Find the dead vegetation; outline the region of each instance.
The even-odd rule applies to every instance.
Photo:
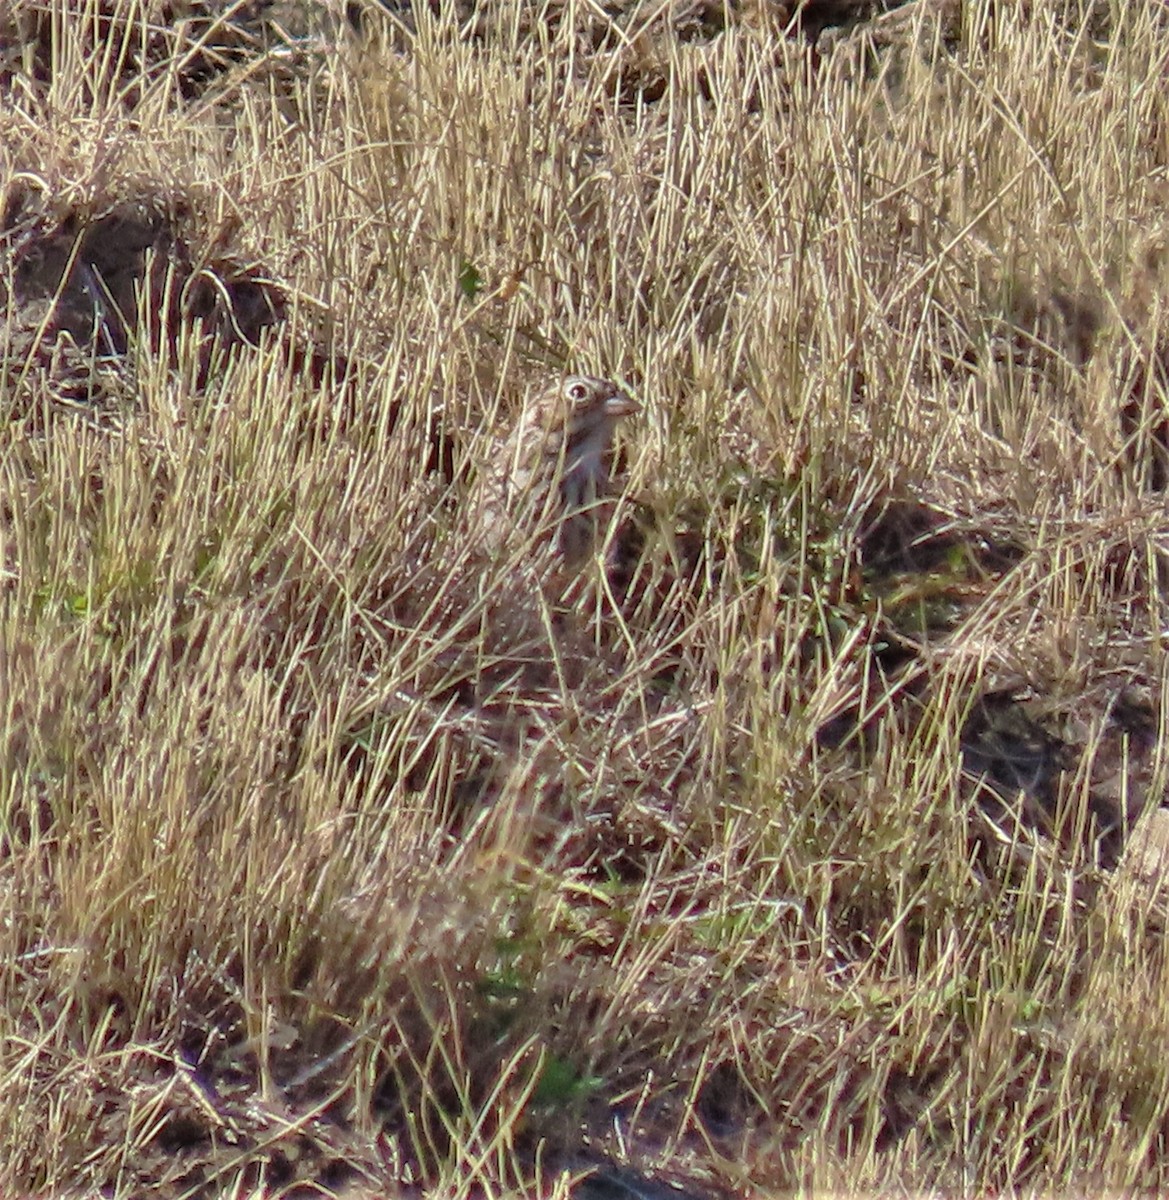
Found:
[[[1164,493],[1169,477],[1166,230],[1169,106],[1164,6],[908,4],[865,24],[871,5],[453,4],[285,11],[280,5],[19,0],[0,21],[0,623],[0,1187],[17,1195],[719,1195],[818,1190],[1162,1188],[1169,1117],[1164,971]],[[567,591],[544,588],[522,546],[498,553],[473,534],[475,475],[534,387],[567,368],[620,379],[643,406],[619,447],[629,479],[602,550]]]

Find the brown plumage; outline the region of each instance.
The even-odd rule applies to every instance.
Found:
[[[613,436],[620,419],[640,411],[640,406],[611,381],[575,374],[555,384],[528,406],[500,454],[496,472],[485,479],[483,509],[489,539],[497,545],[506,542],[513,531],[526,538],[550,538],[568,562],[579,562],[591,551],[596,534],[600,503],[609,495]]]

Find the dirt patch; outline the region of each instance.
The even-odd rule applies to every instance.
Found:
[[[0,304],[7,312],[6,343],[0,365],[0,398],[11,415],[39,420],[37,397],[83,410],[94,419],[117,421],[134,408],[136,389],[133,373],[135,354],[166,358],[173,366],[194,347],[194,384],[201,391],[226,354],[259,346],[264,337],[286,325],[289,313],[285,289],[262,264],[248,261],[230,251],[231,229],[209,242],[190,207],[154,192],[131,198],[102,198],[87,207],[65,205],[18,181],[0,202]],[[314,387],[337,386],[337,420],[354,416],[353,375],[349,357],[310,337],[283,337],[284,362],[294,374],[304,373]],[[450,450],[436,443],[434,464],[449,460]]]
[[[241,345],[257,346],[264,331],[285,322],[287,311],[283,290],[260,268],[214,253],[199,255],[193,250],[191,213],[157,196],[112,200],[89,209],[60,208],[40,193],[18,183],[5,195],[0,218],[0,301],[8,311],[9,342],[0,394],[19,411],[30,374],[47,376],[53,397],[93,405],[115,400],[111,373],[93,369],[121,365],[133,344],[154,354],[175,352],[181,330],[197,330],[198,378],[202,387],[215,356]],[[297,352],[301,360],[320,352],[304,348]]]

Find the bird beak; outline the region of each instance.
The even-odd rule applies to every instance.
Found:
[[[607,415],[616,418],[637,415],[641,410],[642,406],[626,394],[620,391],[616,391],[605,400],[605,411]]]

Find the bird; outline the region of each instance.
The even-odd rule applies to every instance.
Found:
[[[511,533],[521,533],[525,538],[551,542],[565,563],[576,566],[589,556],[595,542],[601,504],[610,493],[614,435],[620,421],[641,411],[641,406],[613,381],[592,376],[574,374],[557,381],[526,406],[486,477],[481,511],[487,522],[488,537],[497,545],[507,543]]]

